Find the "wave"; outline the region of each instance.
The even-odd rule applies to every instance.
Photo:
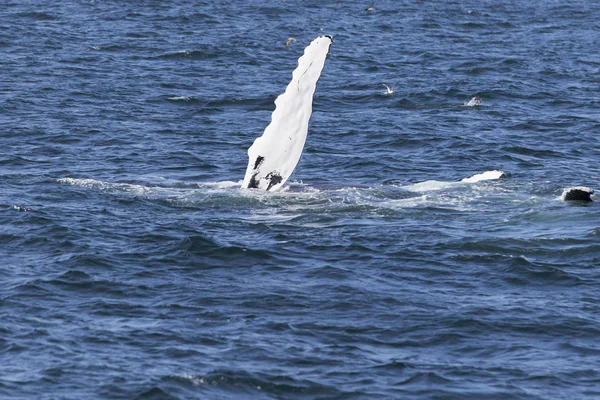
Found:
[[[27,12],[16,13],[15,17],[20,18],[28,18],[40,21],[50,21],[57,20],[60,18],[56,16],[45,12],[29,11]]]
[[[128,193],[136,195],[145,195],[152,189],[147,186],[124,183],[113,183],[90,179],[64,178],[58,179],[58,183],[75,186],[78,186],[108,192],[119,192]]]
[[[186,373],[165,376],[161,379],[166,382],[179,384],[192,390],[190,394],[204,393],[208,397],[219,398],[227,394],[245,398],[261,398],[265,396],[271,396],[287,398],[296,397],[300,392],[305,397],[314,398],[315,396],[338,397],[345,393],[335,387],[317,381],[279,374],[267,374],[260,372],[256,372],[240,370],[216,370],[203,375],[198,375]]]
[[[239,107],[246,109],[250,108],[254,110],[262,110],[267,107],[271,107],[272,103],[272,99],[269,95],[261,98],[243,98],[239,97],[221,98],[217,97],[205,98],[201,98],[191,95],[163,95],[151,100],[154,102],[167,102],[173,104],[190,105],[196,107],[199,105],[203,113],[207,113],[216,110],[222,111],[225,108]]]
[[[168,97],[168,100],[175,101],[182,101],[187,102],[192,101],[199,102],[199,100],[193,97],[189,96],[175,96],[173,97]]]
[[[196,50],[180,50],[167,53],[156,56],[150,58],[161,59],[175,59],[173,60],[182,59],[186,59],[203,60],[219,58],[223,55],[222,49],[215,46],[205,46],[205,48]]]

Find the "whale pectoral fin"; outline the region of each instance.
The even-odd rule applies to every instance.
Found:
[[[304,54],[298,59],[298,65],[292,73],[292,78],[284,93],[275,98],[275,109],[271,115],[271,122],[265,129],[263,135],[256,139],[248,150],[248,163],[241,187],[275,191],[283,186],[295,169],[300,159],[306,140],[312,108],[313,99],[317,83],[321,74],[332,41],[331,37],[321,36],[316,39],[304,50]]]

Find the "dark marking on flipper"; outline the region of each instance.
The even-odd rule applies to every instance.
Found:
[[[251,189],[255,189],[259,188],[259,182],[256,178],[260,171],[259,172],[259,167],[261,166],[265,159],[263,156],[258,156],[256,159],[253,169],[253,173],[247,188]]]
[[[258,176],[258,170],[257,172],[253,174],[248,184],[248,189],[258,189],[259,185],[258,187],[259,182],[256,179],[257,174]]]
[[[299,87],[300,81],[302,78],[308,71],[313,64],[314,62],[315,61],[311,62],[309,66],[307,68],[298,79],[298,84],[297,91],[299,91]]]
[[[262,156],[258,156],[256,159],[253,169],[256,170],[264,161],[264,157]]]
[[[274,186],[282,182],[284,180],[283,179],[279,173],[275,171],[272,172],[270,172],[265,178],[270,181],[266,190],[268,191],[269,190]]]

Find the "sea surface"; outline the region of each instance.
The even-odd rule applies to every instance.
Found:
[[[204,1],[4,0],[0,2],[0,399],[600,399],[600,205],[561,201],[563,188],[582,185],[600,190],[600,2],[579,0],[527,2],[502,0],[424,1],[377,0],[369,13],[367,1]],[[301,161],[284,190],[274,193],[239,189],[247,164],[247,149],[269,124],[276,97],[283,92],[305,46],[324,33],[335,38],[315,95],[307,143]],[[460,179],[489,170],[505,171],[502,179],[460,184]],[[480,106],[465,106],[474,95],[482,99]],[[384,84],[395,88],[388,96]]]

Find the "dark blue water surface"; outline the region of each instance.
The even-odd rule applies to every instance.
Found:
[[[600,187],[600,2],[583,0],[534,2],[482,0],[436,2],[377,0],[374,13],[365,11],[369,1],[202,1],[4,0],[0,5],[0,394],[2,399],[377,399],[549,399],[600,398],[600,216],[597,203],[575,204],[559,200],[565,186]],[[285,192],[269,193],[238,189],[248,163],[246,151],[269,123],[276,96],[284,91],[304,47],[321,34],[334,35],[334,43],[317,89],[305,153]],[[504,179],[469,184],[452,182],[494,168],[508,173]],[[480,107],[463,106],[474,95],[484,100]],[[387,96],[383,84],[395,85],[395,94]],[[286,49],[288,36],[298,39]]]

